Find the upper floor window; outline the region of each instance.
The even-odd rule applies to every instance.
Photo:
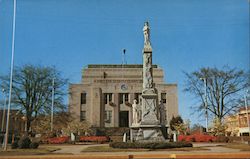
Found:
[[[104,93],[104,103],[107,104],[110,102],[112,102],[112,93]]]
[[[124,95],[124,101],[127,102],[129,101],[129,95],[130,94],[126,93]]]
[[[86,111],[80,111],[80,121],[85,121],[86,119]]]
[[[119,96],[119,104],[122,104],[129,101],[129,94],[127,93],[120,93]]]
[[[81,93],[81,104],[86,104],[86,93]]]

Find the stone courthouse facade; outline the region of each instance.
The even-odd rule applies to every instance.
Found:
[[[81,83],[77,84],[71,84],[69,90],[69,110],[71,114],[81,121],[87,121],[94,127],[129,127],[132,123],[132,105],[135,98],[140,105],[141,100],[142,84],[142,65],[129,65],[88,65],[83,71]],[[177,84],[166,84],[164,81],[164,77],[163,70],[157,65],[153,65],[153,69],[154,83],[155,87],[158,91],[158,102],[162,101],[165,107],[164,111],[166,115],[165,120],[165,126],[169,128],[169,122],[172,116],[178,116]]]

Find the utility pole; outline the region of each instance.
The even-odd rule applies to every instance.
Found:
[[[52,97],[51,110],[51,132],[53,132],[53,119],[54,105],[54,77],[52,80]]]
[[[4,125],[6,116],[5,118],[6,115],[5,114],[7,101],[6,97],[7,99],[5,92],[6,94],[5,89],[2,89],[2,90],[4,97],[4,106],[3,110],[2,119],[1,131],[4,132]]]
[[[204,98],[205,102],[204,100],[205,104],[204,102],[205,106],[205,112],[206,126],[206,132],[208,132],[208,111],[207,96],[207,79],[205,78],[201,78],[199,79],[203,80],[204,84],[204,90],[205,100]]]

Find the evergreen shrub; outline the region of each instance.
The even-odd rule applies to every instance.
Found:
[[[39,143],[37,142],[32,142],[29,147],[32,149],[37,149],[39,145]]]
[[[18,147],[18,141],[16,141],[12,143],[11,146],[12,149],[17,149]]]
[[[31,148],[30,147],[31,141],[29,137],[27,136],[25,136],[21,138],[18,142],[18,148],[23,149]]]

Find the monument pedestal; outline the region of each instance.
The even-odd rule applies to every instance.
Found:
[[[134,127],[132,126],[130,127],[133,138],[132,140],[134,141],[141,142],[160,142],[165,141],[165,139],[162,133],[161,129],[161,125],[139,125]]]
[[[162,130],[160,123],[160,122],[158,119],[157,99],[158,97],[154,90],[153,89],[151,90],[147,90],[143,91],[142,98],[142,119],[140,123],[138,124],[132,124],[130,128],[131,128],[131,131],[133,138],[134,141],[143,142],[154,142],[165,141],[165,139],[163,135]]]

